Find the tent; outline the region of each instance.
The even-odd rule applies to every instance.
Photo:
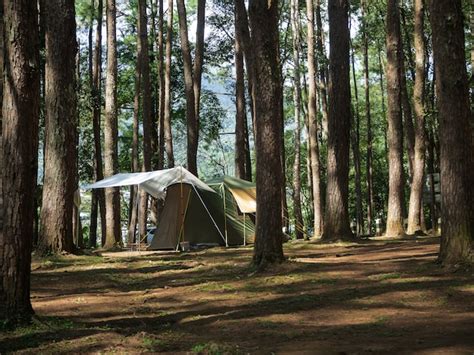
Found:
[[[225,245],[239,245],[244,243],[244,237],[239,230],[231,227],[227,228],[222,199],[213,189],[182,167],[142,173],[120,173],[83,188],[87,189],[137,185],[140,189],[144,190],[153,197],[164,200],[163,210],[149,249],[178,249],[181,242],[188,242],[192,244]]]
[[[207,184],[217,192],[221,197],[223,201],[223,208],[225,211],[225,222],[227,230],[232,229],[238,230],[244,236],[244,245],[249,242],[253,242],[255,234],[254,216],[256,212],[256,186],[254,183],[226,175],[207,181]]]

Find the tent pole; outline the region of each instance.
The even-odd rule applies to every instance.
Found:
[[[228,238],[227,223],[227,219],[226,200],[226,193],[224,184],[222,184],[223,203],[224,213],[224,227],[225,237],[226,247],[228,247]]]
[[[202,204],[209,216],[215,227],[219,233],[222,239],[226,242],[226,240],[219,228],[211,214],[208,209],[194,185],[192,185]]]

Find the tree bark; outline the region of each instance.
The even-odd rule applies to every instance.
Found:
[[[158,90],[158,131],[159,129],[158,138],[158,169],[164,169],[164,159],[165,143],[164,136],[165,132],[164,127],[165,94],[164,60],[164,48],[163,39],[164,23],[163,0],[157,0],[158,6],[158,17],[157,40],[158,57],[157,64]]]
[[[281,128],[282,122],[282,99],[281,70],[279,60],[278,1],[251,0],[249,6],[250,23],[251,27],[255,70],[255,91],[259,93],[255,101],[256,123],[257,195],[257,211],[256,238],[254,248],[253,262],[260,270],[270,264],[283,262],[284,258],[282,246],[282,232],[281,189],[282,183],[281,156],[280,151],[282,144]]]
[[[385,101],[385,92],[384,73],[385,69],[382,60],[382,49],[380,43],[378,43],[378,53],[379,75],[379,82],[381,93],[381,100],[383,117],[385,118],[387,113]],[[384,155],[388,162],[388,153],[387,130],[387,124],[385,124],[383,129],[384,133],[384,147],[385,153]]]
[[[140,172],[139,161],[139,121],[140,99],[140,69],[141,63],[140,65],[141,57],[137,52],[137,61],[135,70],[134,93],[134,102],[132,132],[132,150],[131,154],[132,172]],[[134,244],[137,225],[138,208],[137,203],[137,194],[138,188],[135,186],[131,188],[130,211],[130,219],[128,229],[128,242]]]
[[[404,235],[403,216],[403,184],[404,180],[403,175],[403,131],[401,109],[401,67],[400,69],[402,50],[401,42],[399,9],[397,0],[388,0],[387,5],[387,16],[386,20],[387,32],[386,40],[387,44],[387,78],[388,130],[387,134],[389,151],[388,155],[389,165],[389,192],[387,217],[386,236],[391,237],[399,237]]]
[[[91,80],[92,89],[91,90],[92,98],[94,149],[94,165],[95,181],[103,180],[103,166],[102,157],[101,134],[101,94],[102,90],[101,86],[102,62],[102,32],[103,10],[103,0],[98,0],[96,34],[96,38],[93,53],[89,59],[93,61],[90,65],[92,75]],[[91,246],[95,247],[97,242],[97,215],[100,210],[101,226],[101,245],[105,245],[106,224],[105,217],[105,195],[102,189],[92,191],[91,211],[90,240]],[[92,50],[89,51],[92,54]]]
[[[474,260],[474,177],[473,173],[474,169],[474,143],[470,126],[472,119],[469,98],[469,88],[465,60],[465,44],[462,5],[461,0],[430,0],[430,14],[433,36],[433,52],[435,64],[436,80],[436,87],[439,115],[441,180],[442,236],[439,258],[445,265],[453,265]]]
[[[424,0],[414,0],[414,13],[415,19],[414,36],[416,72],[413,97],[415,116],[415,133],[414,152],[413,169],[411,185],[409,209],[407,235],[423,233],[422,221],[423,207],[422,201],[423,193],[424,172],[425,158],[425,129],[424,124],[425,109],[424,105],[425,99],[425,50],[424,27]]]
[[[4,71],[5,77],[3,96],[2,130],[0,160],[3,153],[7,158],[2,165],[0,181],[0,197],[3,197],[3,206],[0,230],[0,322],[5,326],[26,324],[30,321],[33,311],[30,300],[30,274],[32,242],[33,238],[34,205],[36,185],[40,83],[40,75],[37,3],[29,0],[14,1],[10,0],[1,0],[2,18],[8,37],[4,44]]]
[[[307,53],[308,69],[308,131],[309,149],[311,172],[311,179],[313,202],[314,223],[313,230],[313,237],[320,237],[323,230],[323,216],[321,196],[321,179],[318,134],[317,101],[317,87],[316,83],[317,67],[314,54],[315,53],[314,16],[313,0],[306,0],[307,14],[307,43],[308,49]]]
[[[255,134],[255,83],[255,77],[253,51],[249,28],[248,16],[244,0],[235,0],[235,17],[236,29],[241,39],[242,48],[244,53],[248,84],[248,92],[250,99],[250,108],[252,119],[252,123],[254,130],[254,136]],[[251,170],[250,175],[251,177]]]
[[[370,90],[369,69],[369,60],[368,51],[369,47],[368,40],[368,32],[366,18],[367,4],[366,0],[361,0],[361,6],[363,22],[362,24],[363,28],[363,45],[364,67],[365,97],[365,111],[367,126],[367,146],[366,169],[367,205],[367,227],[368,235],[372,235],[372,226],[374,202],[373,201],[373,168],[372,164],[373,154],[372,120],[371,113]]]
[[[197,137],[196,139],[198,143],[199,133],[200,107],[201,87],[202,69],[203,65],[204,53],[204,42],[205,20],[205,12],[206,0],[197,0],[197,16],[196,39],[194,62],[193,71],[193,88],[195,100],[195,116],[197,127],[196,135]],[[196,144],[196,151],[197,149],[197,143]]]
[[[186,10],[184,0],[177,0],[177,6],[179,22],[179,28],[184,68],[184,78],[186,101],[187,140],[187,169],[193,174],[197,176],[197,159],[198,137],[198,124],[196,116],[195,103],[195,94],[194,90],[192,62],[188,36]]]
[[[138,0],[139,13],[138,30],[139,37],[138,42],[137,51],[140,58],[139,62],[142,103],[143,129],[143,162],[142,171],[151,171],[151,134],[152,130],[151,107],[151,93],[150,72],[149,57],[148,42],[147,25],[146,0]],[[141,239],[146,235],[147,225],[148,196],[145,191],[141,191],[139,219],[139,233]]]
[[[171,68],[172,44],[173,22],[173,0],[168,0],[168,8],[166,46],[166,60],[164,82],[164,111],[163,122],[165,147],[167,158],[167,167],[170,168],[174,167],[174,157],[171,124]]]
[[[3,20],[0,20],[0,138],[2,134],[2,116],[3,118],[2,109],[3,98],[4,64],[4,35],[3,4],[3,0],[0,0],[0,18]],[[0,159],[0,169],[2,166],[2,162]],[[1,216],[1,211],[0,214]]]
[[[354,160],[355,182],[356,215],[356,236],[362,235],[364,226],[362,208],[362,200],[361,177],[360,147],[360,118],[359,105],[358,88],[355,70],[355,53],[352,45],[352,41],[350,41],[351,49],[351,57],[352,71],[354,90],[354,99],[355,105],[353,105],[352,123],[355,123],[351,130],[351,143]]]
[[[106,13],[107,23],[107,59],[105,109],[104,146],[104,176],[108,177],[118,173],[118,128],[117,105],[117,57],[116,34],[116,4],[115,0],[107,0],[107,9]],[[105,190],[106,214],[106,224],[105,247],[110,248],[121,244],[120,192],[118,188],[109,188]]]
[[[316,63],[318,67],[316,70],[318,71],[319,83],[318,87],[319,91],[319,96],[321,101],[322,115],[322,136],[327,138],[328,134],[328,110],[329,112],[328,103],[327,80],[328,77],[327,72],[327,58],[325,52],[323,40],[323,29],[321,11],[321,0],[316,0],[316,28],[317,58]]]
[[[294,146],[293,183],[293,208],[294,216],[295,234],[297,239],[303,239],[304,235],[304,225],[301,206],[301,120],[300,114],[301,98],[300,62],[299,58],[300,54],[300,30],[299,7],[298,0],[291,0],[291,17],[293,48],[293,62],[294,66],[293,73],[293,82],[294,86],[293,91],[294,119],[295,123],[294,142]]]
[[[235,96],[236,110],[235,139],[235,176],[242,179],[247,179],[246,168],[246,153],[245,130],[246,119],[245,90],[245,83],[244,62],[241,36],[237,28],[237,22],[236,20],[235,41],[235,60],[236,82]]]
[[[330,68],[329,89],[328,136],[328,170],[325,225],[322,239],[326,241],[339,240],[351,240],[353,236],[350,227],[348,208],[349,155],[351,120],[349,57],[349,38],[348,15],[349,5],[347,0],[328,0],[329,22],[330,54],[329,63]]]
[[[75,61],[77,46],[74,0],[49,0],[44,2],[45,6],[46,62],[46,90],[45,94],[46,108],[45,137],[45,172],[43,194],[43,203],[41,213],[41,232],[38,249],[41,254],[58,253],[63,251],[74,252],[72,237],[72,214],[76,175],[76,161],[77,157],[76,146],[76,112]]]
[[[407,73],[405,61],[404,48],[408,51],[408,59],[411,53],[412,48],[407,30],[405,41],[401,38],[401,43],[400,70],[401,98],[403,113],[403,124],[405,143],[408,155],[409,173],[410,183],[413,178],[415,139],[415,130],[413,120],[412,108],[408,92],[407,81]],[[402,18],[404,27],[406,27],[404,15]],[[411,63],[409,59],[408,62],[410,70]]]

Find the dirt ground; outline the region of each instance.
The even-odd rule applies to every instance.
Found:
[[[34,261],[32,277],[32,302],[37,315],[32,326],[0,335],[0,352],[39,353],[125,353],[152,352],[217,354],[230,353],[268,354],[273,353],[415,353],[443,354],[474,353],[474,269],[459,268],[455,271],[442,269],[435,262],[439,246],[438,238],[425,238],[416,240],[380,240],[349,244],[323,245],[313,242],[288,243],[284,247],[289,261],[270,272],[256,273],[250,266],[252,248],[223,249],[218,248],[186,253],[111,253],[100,256],[68,256]]]

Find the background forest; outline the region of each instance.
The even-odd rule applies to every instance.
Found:
[[[29,322],[33,313],[30,298],[31,255],[38,258],[122,250],[124,245],[140,247],[150,226],[158,224],[163,205],[135,186],[129,190],[110,187],[90,191],[84,186],[122,172],[144,172],[182,166],[204,181],[227,174],[256,183],[256,218],[252,265],[258,272],[287,260],[283,251],[283,242],[293,238],[298,243],[313,238],[307,245],[340,242],[369,244],[375,240],[418,242],[420,236],[439,246],[438,263],[449,268],[472,264],[474,247],[474,145],[474,123],[472,114],[474,65],[474,5],[473,1],[423,0],[271,0],[166,0],[0,0],[1,139],[0,250],[0,319],[6,326]]]

